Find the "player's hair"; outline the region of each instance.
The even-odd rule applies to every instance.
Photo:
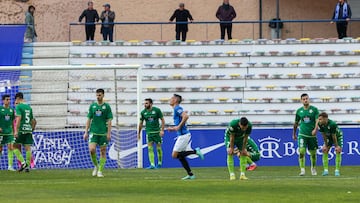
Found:
[[[10,98],[10,95],[8,94],[4,94],[6,95],[2,95],[2,100],[5,100],[6,98]]]
[[[245,117],[241,117],[240,120],[240,125],[245,126],[247,126],[249,122],[247,118]]]
[[[323,112],[319,114],[319,118],[320,116],[324,118],[328,118],[328,114],[325,112]]]
[[[18,99],[24,99],[24,96],[22,92],[18,92],[17,94],[16,92],[15,99],[15,100]]]
[[[98,89],[97,88],[96,93],[100,93],[105,94],[105,93],[104,89],[100,89],[102,88]]]
[[[147,101],[151,104],[153,104],[153,100],[150,98],[146,98],[145,101]]]
[[[300,96],[301,99],[306,96],[308,96],[308,94],[306,93],[301,94],[301,98]]]
[[[177,99],[177,103],[180,104],[182,101],[182,96],[181,96],[177,94],[172,95]]]
[[[88,1],[87,5],[90,6],[88,5],[93,4],[93,2],[92,1]]]
[[[35,11],[35,7],[32,5],[31,4],[28,8],[28,12],[30,12],[30,9],[34,9]]]

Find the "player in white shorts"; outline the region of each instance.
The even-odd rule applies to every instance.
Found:
[[[176,131],[178,136],[173,148],[172,157],[179,159],[179,160],[186,171],[188,175],[182,178],[182,180],[195,179],[195,175],[191,171],[188,161],[186,159],[187,156],[193,154],[197,154],[201,159],[205,159],[199,148],[192,150],[189,144],[191,138],[191,134],[187,128],[186,122],[189,117],[187,114],[179,104],[181,103],[182,99],[181,95],[174,94],[170,101],[170,106],[172,106],[174,110],[174,117],[173,115],[174,123],[175,127],[169,127],[168,130],[171,131]]]

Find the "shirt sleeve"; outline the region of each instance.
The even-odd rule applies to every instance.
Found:
[[[107,114],[107,118],[108,120],[112,120],[113,118],[113,116],[111,108],[109,104],[107,104],[107,112],[108,110]]]
[[[158,113],[158,115],[161,120],[163,118],[163,114],[161,110],[159,108]]]

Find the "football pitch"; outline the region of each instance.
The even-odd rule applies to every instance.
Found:
[[[249,180],[239,180],[239,173],[236,181],[230,181],[228,175],[227,168],[223,167],[213,168],[192,168],[197,179],[184,181],[179,179],[185,175],[183,168],[165,168],[156,170],[136,169],[104,169],[105,178],[91,177],[92,169],[80,170],[72,170],[68,169],[58,170],[33,170],[29,173],[21,172],[0,171],[0,202],[74,202],[78,203],[85,202],[191,202],[282,202],[360,202],[360,170],[358,166],[343,166],[341,172],[341,176],[336,178],[333,174],[333,167],[330,167],[329,176],[325,177],[321,176],[321,168],[319,167],[317,176],[311,176],[309,167],[306,176],[300,177],[298,167],[260,167],[253,171],[248,171],[246,174]]]

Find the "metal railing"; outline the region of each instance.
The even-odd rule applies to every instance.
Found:
[[[292,34],[287,34],[287,38],[312,37],[306,33],[319,31],[320,33],[317,37],[321,37],[321,33],[323,29],[317,25],[321,24],[326,25],[330,23],[332,19],[311,19],[307,20],[265,20],[261,21],[257,20],[239,21],[211,21],[177,22],[115,22],[110,24],[114,24],[114,39],[120,39],[124,37],[118,37],[116,36],[118,32],[116,31],[117,27],[132,26],[142,27],[148,25],[153,26],[159,26],[159,29],[154,29],[159,32],[158,36],[162,41],[164,38],[164,33],[169,33],[169,25],[172,25],[172,28],[176,24],[186,24],[199,26],[202,25],[206,26],[202,30],[204,34],[203,40],[210,40],[210,31],[213,26],[217,26],[221,23],[232,23],[234,27],[246,26],[246,28],[252,27],[249,35],[248,33],[244,38],[249,38],[256,39],[265,38],[263,31],[264,26],[268,27],[269,23],[282,23],[286,26],[281,30],[288,30],[290,27],[296,31],[292,31],[291,30]],[[358,26],[358,22],[360,22],[360,19],[352,19],[349,21],[348,30],[349,36],[353,36],[356,37],[360,36],[360,26]],[[101,25],[101,22],[95,23],[79,23],[70,23],[69,30],[69,41],[71,41],[74,27],[77,27],[87,25]],[[336,36],[336,28],[331,28],[332,36]],[[277,31],[281,28],[277,27]],[[345,21],[343,20],[337,20],[340,21]]]

